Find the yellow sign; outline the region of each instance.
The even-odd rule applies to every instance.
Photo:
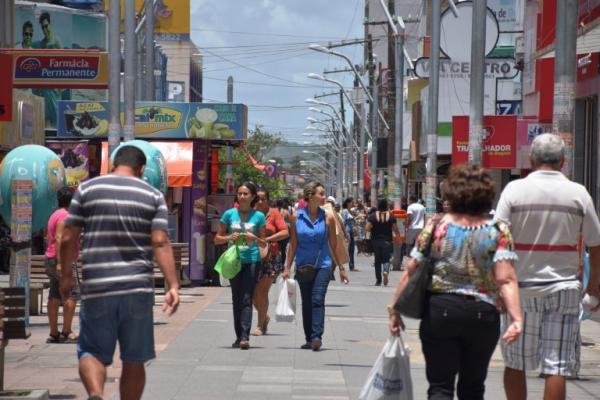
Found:
[[[163,0],[158,6],[156,13],[154,32],[157,40],[168,41],[170,40],[175,41],[190,40],[190,0]],[[136,12],[139,16],[144,8],[145,0],[135,0]],[[121,18],[123,21],[124,13],[124,1],[121,1]],[[115,0],[105,1],[105,9],[108,10],[111,2]],[[120,31],[124,32],[124,27],[122,23]]]
[[[135,109],[135,131],[136,135],[146,135],[168,130],[176,130],[181,128],[183,117],[183,113],[175,108],[165,107],[144,106]],[[124,114],[121,112],[121,118],[123,124],[124,122]]]

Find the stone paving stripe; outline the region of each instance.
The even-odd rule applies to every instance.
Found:
[[[349,400],[350,398],[346,396],[325,396],[317,395],[319,396],[305,395],[294,395],[293,394],[292,399],[297,400]]]
[[[270,384],[272,385],[258,384],[241,384],[236,387],[238,392],[263,393],[291,393],[292,389],[290,385],[276,385]]]
[[[212,322],[221,323],[225,323],[229,322],[229,320],[221,319],[195,319],[194,322]]]

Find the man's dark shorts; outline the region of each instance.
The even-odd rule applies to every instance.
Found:
[[[49,278],[49,299],[55,299],[63,301],[62,297],[60,293],[60,277],[57,270],[57,263],[55,258],[45,257],[45,265],[46,273]],[[70,294],[69,298],[75,300],[80,300],[79,280],[75,262],[72,267],[74,287]]]
[[[122,361],[128,363],[142,363],[155,358],[153,322],[153,293],[135,293],[123,295],[116,295],[82,300],[80,315],[80,332],[78,342],[78,355],[79,359],[92,355],[106,365],[112,364],[114,352],[118,341]]]

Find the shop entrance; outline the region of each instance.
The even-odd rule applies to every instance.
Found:
[[[600,208],[600,199],[597,190],[599,169],[598,162],[599,155],[598,126],[598,96],[592,96],[590,97],[576,99],[575,126],[575,149],[574,172],[575,181],[585,186],[592,196],[596,209]]]

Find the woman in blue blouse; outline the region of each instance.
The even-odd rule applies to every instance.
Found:
[[[257,201],[257,187],[251,182],[245,182],[237,188],[237,196],[238,208],[231,208],[224,213],[220,221],[219,229],[215,237],[215,244],[238,243],[242,267],[240,272],[230,280],[232,294],[234,321],[236,340],[231,346],[245,350],[249,348],[249,337],[252,324],[252,302],[254,289],[257,282],[260,262],[260,252],[258,246],[263,247],[267,245],[265,238],[265,217],[263,213],[253,209]]]
[[[308,202],[307,207],[298,210],[296,215],[291,217],[290,226],[290,244],[285,269],[282,274],[282,278],[288,278],[291,265],[295,258],[296,267],[309,264],[315,266],[316,270],[314,278],[307,282],[299,282],[302,301],[302,312],[305,343],[300,348],[317,351],[321,348],[324,329],[325,309],[325,297],[330,280],[332,264],[332,256],[335,252],[337,240],[335,234],[335,220],[333,215],[327,214],[321,208],[325,200],[325,189],[323,185],[312,181],[304,187],[304,200]],[[348,278],[344,268],[340,264],[340,280],[347,284]]]

